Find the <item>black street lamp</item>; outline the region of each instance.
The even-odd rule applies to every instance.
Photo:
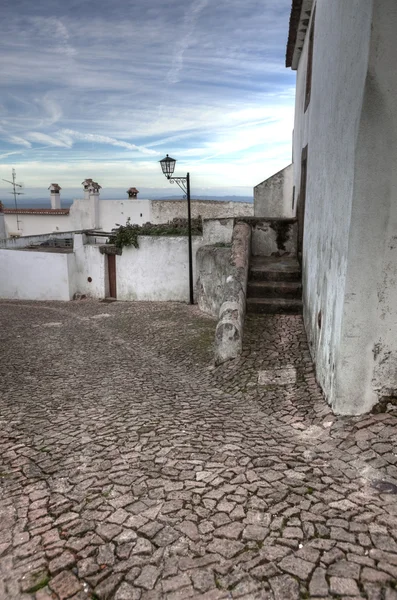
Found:
[[[173,177],[176,160],[172,158],[167,154],[165,158],[160,161],[163,173],[171,183],[176,183],[184,193],[187,199],[188,213],[188,238],[189,260],[189,292],[190,304],[194,304],[193,274],[192,253],[192,244],[191,221],[191,209],[190,186],[190,177],[189,173],[184,177]]]

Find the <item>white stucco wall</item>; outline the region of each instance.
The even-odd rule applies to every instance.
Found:
[[[106,231],[110,231],[118,224],[125,224],[130,217],[132,223],[140,225],[148,222],[157,223],[165,223],[175,218],[187,218],[187,205],[186,200],[167,201],[154,201],[146,199],[124,200],[99,200],[94,210],[94,204],[90,199],[75,199],[71,205],[69,215],[55,215],[23,214],[19,215],[19,231],[17,227],[16,214],[5,214],[5,220],[7,236],[16,235],[26,236],[65,231],[77,231],[97,228]],[[238,202],[208,201],[193,200],[192,205],[192,216],[205,218],[243,216],[253,216],[253,204]]]
[[[397,3],[393,0],[373,1],[372,33],[367,77],[365,83],[361,117],[358,130],[353,195],[345,293],[345,304],[342,325],[342,335],[341,352],[335,368],[342,371],[344,377],[338,381],[335,396],[335,406],[342,410],[344,397],[351,397],[351,412],[356,413],[363,406],[367,411],[382,397],[397,396],[397,149],[397,77],[395,68],[397,57],[395,38],[397,27]]]
[[[99,250],[99,245],[91,244],[87,243],[87,237],[83,234],[76,234],[74,237],[74,259],[73,268],[70,274],[71,285],[73,289],[73,293],[81,294],[91,298],[101,299],[107,297],[108,285],[107,260],[106,255],[101,254]]]
[[[73,263],[74,259],[73,254],[0,249],[0,298],[4,299],[25,300],[54,300],[67,301],[71,299],[69,283],[69,262]]]
[[[275,218],[291,218],[295,216],[296,212],[295,203],[293,207],[293,165],[291,164],[264,181],[254,187],[254,213],[255,217]]]
[[[116,257],[117,289],[117,300],[184,301],[188,302],[189,294],[188,255],[188,238],[166,236],[162,237],[152,236],[139,237],[139,248],[124,248],[122,255]],[[193,255],[194,283],[196,283],[196,251],[203,243],[203,238],[193,235]]]
[[[77,228],[72,224],[72,221],[69,215],[50,215],[22,214],[18,215],[19,225],[19,230],[17,227],[16,214],[5,214],[5,220],[7,236],[16,235],[24,236],[39,235],[45,233],[49,233],[66,231],[70,231]]]
[[[100,201],[99,207],[101,228],[105,231],[110,231],[117,225],[115,224],[125,225],[129,216],[131,219],[131,223],[141,225],[147,222],[151,221],[151,201],[143,199],[142,200],[136,199],[134,200],[122,200]]]
[[[308,166],[303,256],[304,319],[318,380],[335,412],[345,414],[357,414],[367,411],[388,390],[396,389],[396,304],[396,252],[395,248],[397,185],[395,166],[397,142],[397,92],[394,68],[397,52],[392,32],[397,26],[396,5],[393,0],[378,2],[371,0],[317,0],[311,97],[308,109],[304,114],[305,84],[309,36],[307,34],[297,73],[296,116],[294,134],[294,183],[299,203],[301,150],[308,144]]]

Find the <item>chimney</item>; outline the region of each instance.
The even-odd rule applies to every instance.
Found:
[[[89,179],[85,179],[82,183],[84,190],[84,200],[89,200],[90,195],[88,187],[91,185],[93,181],[90,177]]]
[[[89,195],[90,212],[91,222],[91,228],[94,229],[100,228],[99,215],[99,191],[102,187],[96,182],[91,180],[87,187],[87,191]]]
[[[140,191],[135,188],[136,187],[132,187],[127,190],[128,197],[131,199],[136,199],[139,192]]]
[[[50,190],[50,195],[51,209],[59,209],[61,208],[60,197],[60,193],[61,187],[56,183],[52,183],[49,187],[48,189]]]
[[[7,237],[6,232],[5,222],[4,209],[3,203],[0,200],[0,239],[4,239]]]

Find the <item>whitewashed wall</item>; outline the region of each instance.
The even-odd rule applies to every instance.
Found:
[[[74,260],[73,254],[54,253],[0,249],[0,298],[5,299],[28,300],[54,300],[67,301],[72,298],[69,285],[69,269]]]
[[[293,165],[291,164],[269,178],[254,187],[254,213],[255,217],[275,218],[291,218],[295,216],[296,212],[296,207],[293,203]]]
[[[99,245],[96,245],[87,243],[87,237],[83,234],[76,234],[74,237],[74,259],[73,268],[70,274],[71,287],[74,293],[85,295],[88,297],[98,299],[105,298],[108,294],[108,282],[107,259],[106,255],[101,254],[99,250]]]
[[[397,176],[395,166],[397,162],[397,93],[394,67],[397,57],[397,50],[393,36],[397,26],[397,6],[394,0],[375,2],[371,0],[317,0],[311,101],[305,114],[304,107],[309,34],[307,34],[297,73],[296,116],[294,134],[294,183],[299,201],[301,151],[308,143],[308,168],[303,258],[304,319],[319,382],[334,410],[343,414],[358,414],[369,410],[378,399],[397,388],[397,359],[395,266],[397,261],[395,239],[397,195]]]
[[[98,204],[99,222],[99,228],[105,231],[110,231],[118,224],[125,224],[130,217],[132,223],[140,225],[149,222],[156,223],[165,223],[175,218],[187,218],[187,205],[186,200],[169,201],[155,201],[144,199],[131,200],[99,200]],[[19,215],[20,229],[17,229],[16,214],[5,214],[5,221],[7,236],[16,235],[28,236],[49,233],[69,231],[78,231],[96,228],[92,208],[88,199],[75,199],[72,204],[68,215],[53,215],[23,214]],[[204,218],[242,216],[253,216],[253,204],[249,203],[214,201],[192,201],[192,217],[200,216]]]
[[[117,287],[117,300],[183,301],[188,301],[189,296],[188,261],[188,237],[171,237],[141,236],[139,240],[139,249],[131,248],[124,248],[122,255],[116,257]],[[203,241],[201,237],[193,236],[193,253],[194,283],[196,283],[196,253]]]
[[[20,229],[17,228],[16,214],[5,214],[5,221],[7,236],[17,235],[24,236],[38,235],[48,233],[71,231],[75,228],[69,215],[48,215],[26,214],[18,215],[19,225]]]

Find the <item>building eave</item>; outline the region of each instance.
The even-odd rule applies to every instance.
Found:
[[[59,215],[69,215],[71,209],[57,209],[23,208],[18,209],[8,208],[4,208],[3,210],[4,214],[17,214],[22,215],[26,214],[35,215],[52,215],[50,216]]]
[[[289,31],[286,56],[286,67],[290,67],[294,70],[298,69],[299,60],[303,47],[308,27],[313,6],[315,0],[293,0],[290,17]]]

